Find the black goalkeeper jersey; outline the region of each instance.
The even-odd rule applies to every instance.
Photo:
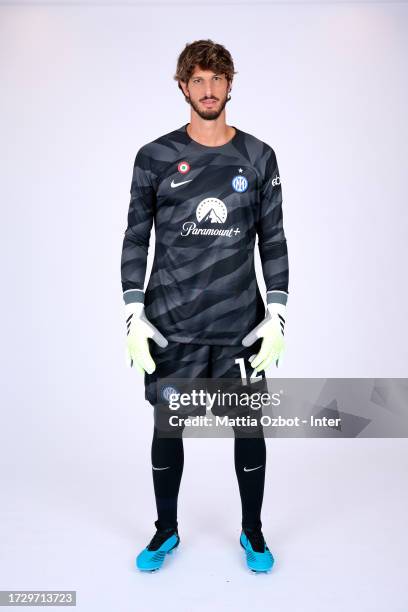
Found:
[[[276,155],[270,146],[257,138],[236,128],[235,136],[223,146],[208,146],[198,143],[189,136],[185,125],[141,147],[134,162],[127,230],[124,236],[121,267],[124,302],[144,301],[146,316],[168,340],[184,343],[227,345],[240,345],[244,336],[265,317],[265,308],[257,283],[254,264],[254,247],[257,235],[268,302],[287,303],[289,275],[287,245],[283,227],[282,192]],[[143,295],[150,234],[153,222],[155,226],[155,253],[150,279]]]

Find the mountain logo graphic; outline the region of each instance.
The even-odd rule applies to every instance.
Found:
[[[203,220],[203,222],[209,221],[212,223],[222,223],[222,220],[217,214],[213,208],[212,207],[210,211]]]
[[[217,223],[225,223],[227,216],[227,209],[223,201],[219,199],[214,197],[209,197],[211,198],[206,198],[199,203],[196,210],[196,214],[197,220],[201,223],[207,222],[212,224]]]

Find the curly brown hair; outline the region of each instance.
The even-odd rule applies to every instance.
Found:
[[[232,57],[229,51],[222,45],[216,43],[210,39],[205,40],[203,39],[191,43],[187,43],[184,49],[178,57],[176,73],[173,78],[177,81],[179,89],[184,93],[179,82],[182,81],[187,84],[197,65],[203,70],[211,70],[216,73],[225,74],[227,81],[230,86],[233,76],[238,73],[234,69],[234,65]],[[186,101],[189,100],[185,95]]]

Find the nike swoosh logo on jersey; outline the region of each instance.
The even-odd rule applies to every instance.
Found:
[[[158,467],[152,466],[153,470],[165,470],[170,468],[170,466],[164,467]]]
[[[261,466],[258,466],[254,468],[250,468],[244,467],[244,471],[247,472],[253,471],[261,468],[262,466],[263,468],[263,465],[259,465]]]
[[[182,185],[192,181],[194,179],[190,179],[182,182],[176,183],[174,182],[174,178],[171,183],[171,187],[174,188]]]

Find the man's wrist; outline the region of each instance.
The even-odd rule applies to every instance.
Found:
[[[288,292],[281,290],[269,290],[271,291],[267,291],[266,297],[267,303],[267,305],[272,304],[281,304],[285,306],[286,306],[288,298]]]
[[[125,317],[127,320],[130,315],[136,315],[137,319],[141,317],[144,311],[144,304],[139,302],[132,302],[128,304],[125,304],[124,309],[125,307]]]
[[[284,320],[286,317],[287,300],[288,296],[287,292],[280,290],[267,291],[267,307],[266,309],[269,316],[274,316],[279,315],[280,318]]]
[[[123,299],[125,304],[138,303],[144,303],[144,291],[140,289],[130,289],[123,292]]]

